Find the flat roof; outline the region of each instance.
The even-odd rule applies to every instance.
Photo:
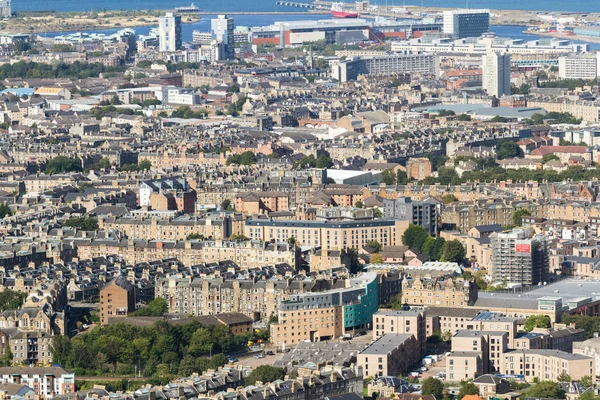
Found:
[[[388,333],[382,336],[358,354],[377,355],[383,355],[388,354],[402,344],[414,336],[411,334]]]

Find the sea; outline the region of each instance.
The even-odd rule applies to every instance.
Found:
[[[371,5],[379,5],[400,6],[406,5],[440,7],[462,7],[500,9],[553,11],[586,12],[600,12],[600,1],[596,0],[502,0],[371,0]],[[12,0],[12,7],[14,11],[57,11],[61,12],[80,11],[119,10],[123,9],[132,10],[165,9],[189,5],[191,1],[185,0],[80,0]],[[299,11],[290,7],[276,6],[276,0],[195,0],[196,5],[204,12],[222,12],[227,11],[248,12]],[[307,0],[296,0],[296,2],[310,2]]]

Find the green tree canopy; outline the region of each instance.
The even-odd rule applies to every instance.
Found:
[[[422,383],[422,395],[433,395],[437,399],[441,399],[443,394],[444,388],[444,384],[440,380],[430,377],[425,379]]]
[[[396,184],[396,179],[397,179],[396,175],[392,169],[387,169],[381,172],[381,179],[380,177],[381,182],[387,185],[392,186]]]
[[[10,216],[14,214],[8,205],[9,204],[3,203],[1,204],[0,205],[0,218],[5,218],[6,216]]]
[[[82,171],[81,162],[78,158],[72,158],[64,156],[56,156],[47,162],[45,169],[46,174],[52,174],[74,172],[78,172]]]
[[[559,383],[550,381],[542,381],[533,385],[524,393],[526,397],[531,398],[538,398],[561,399],[565,399],[565,392],[562,388]]]
[[[373,249],[375,253],[379,253],[383,248],[383,247],[378,241],[374,240],[369,240],[365,245]]]
[[[449,262],[455,262],[459,263],[463,261],[466,255],[466,250],[463,244],[457,239],[449,241],[445,243],[443,254],[443,260]]]
[[[411,224],[405,231],[403,234],[402,239],[403,244],[411,248],[416,250],[421,251],[426,240],[429,235],[425,228],[419,225]]]
[[[251,165],[256,163],[256,157],[254,153],[250,151],[246,151],[240,154],[235,154],[228,157],[226,161],[226,165],[236,164],[239,165]]]
[[[245,383],[248,385],[252,385],[258,381],[265,383],[273,382],[277,380],[282,380],[285,376],[285,371],[283,368],[266,365],[262,365],[253,370],[247,378],[246,377]]]
[[[525,331],[530,332],[536,328],[549,328],[552,326],[550,317],[547,315],[532,315],[527,318],[523,328]]]
[[[0,311],[12,310],[16,310],[20,309],[27,295],[26,293],[17,292],[10,289],[5,288],[0,294]]]
[[[69,227],[78,228],[85,231],[93,231],[98,229],[98,219],[90,217],[73,217],[65,220],[65,226]]]
[[[506,140],[499,140],[497,146],[497,155],[500,160],[505,159],[523,156],[523,152],[521,148],[514,141]]]
[[[136,316],[151,316],[155,317],[158,316],[162,316],[168,312],[168,306],[166,300],[163,298],[157,297],[151,301],[145,306],[137,310],[129,315]]]
[[[476,386],[471,382],[461,382],[459,394],[458,392],[457,396],[457,400],[462,400],[463,397],[468,395],[472,395],[479,394],[479,391],[477,386]]]
[[[513,225],[518,226],[522,226],[522,218],[525,216],[530,216],[531,214],[528,209],[522,208],[518,208],[520,209],[515,210],[513,214]]]

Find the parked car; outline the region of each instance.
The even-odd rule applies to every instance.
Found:
[[[266,350],[265,355],[270,356],[274,355],[274,352],[272,351],[267,351]]]
[[[236,357],[231,356],[228,358],[228,362],[231,363],[235,363],[239,361]]]
[[[428,368],[424,366],[420,368],[420,371],[423,372],[427,372],[428,370]]]
[[[254,358],[259,359],[264,358],[265,356],[265,355],[261,353],[262,354],[256,354],[255,353]]]

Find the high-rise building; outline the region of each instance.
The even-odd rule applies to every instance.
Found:
[[[384,199],[384,217],[389,218],[398,219],[402,221],[407,221],[411,224],[420,225],[426,229],[430,235],[435,236],[438,230],[438,217],[437,204],[432,201],[412,201],[410,197],[399,197],[396,199]]]
[[[521,228],[505,233],[498,233],[491,236],[492,249],[491,262],[491,274],[494,282],[500,282],[505,281],[512,284],[520,284],[524,286],[536,285],[544,281],[549,269],[548,246],[546,237],[542,235],[531,236],[533,232],[531,228]]]
[[[589,80],[596,79],[600,74],[600,53],[596,53],[592,54],[575,54],[559,57],[559,77],[562,79],[584,79]]]
[[[510,83],[511,56],[507,53],[488,52],[488,53],[484,55],[482,64],[483,70],[482,85],[487,94],[499,98],[505,95],[510,95],[511,90]]]
[[[235,58],[235,53],[234,24],[234,18],[229,18],[225,15],[218,15],[218,18],[214,19],[211,19],[211,27],[212,39],[222,42],[224,47],[224,52],[225,58],[230,60]]]
[[[159,52],[170,52],[178,50],[182,47],[181,24],[181,16],[170,13],[166,13],[165,16],[159,18]]]
[[[0,17],[5,18],[11,17],[12,13],[11,4],[11,0],[0,0]]]
[[[478,37],[489,31],[490,23],[490,15],[489,10],[452,10],[443,12],[443,33],[449,34],[458,39],[469,37]]]

